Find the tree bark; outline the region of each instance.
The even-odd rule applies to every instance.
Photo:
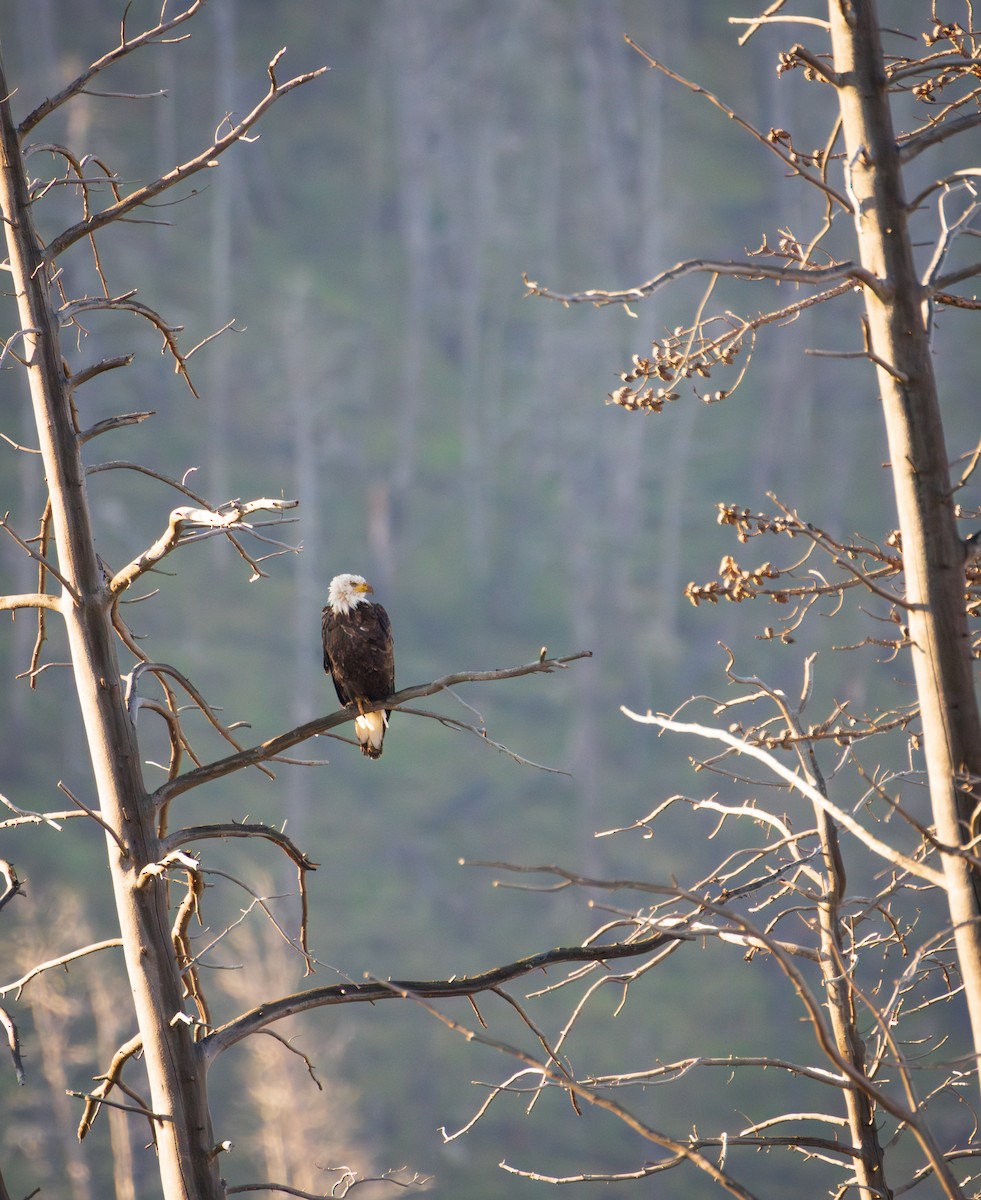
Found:
[[[109,611],[109,598],[95,551],[80,451],[47,283],[48,275],[33,222],[23,159],[8,99],[10,92],[0,64],[0,196],[12,278],[23,335],[18,349],[25,357],[47,484],[51,499],[60,574],[65,583],[60,606],[66,625],[75,679],[103,819],[119,838],[107,837],[108,856],[125,955],[148,1072],[161,1175],[166,1200],[218,1200],[223,1194],[211,1149],[214,1141],[206,1099],[206,1071],[188,1023],[173,1018],[182,1011],[182,988],[171,943],[165,880],[160,874],[148,877],[141,887],[141,870],[160,858],[152,811],[142,779],[135,733],[124,704]]]
[[[815,820],[821,842],[825,866],[825,894],[817,904],[821,944],[821,970],[831,1028],[839,1056],[857,1071],[867,1076],[865,1048],[858,1026],[854,993],[845,966],[846,956],[842,941],[840,906],[845,890],[845,875],[836,826],[828,814],[815,806]],[[860,1197],[870,1200],[892,1200],[893,1193],[886,1183],[884,1157],[873,1107],[867,1093],[856,1085],[844,1088],[844,1101],[855,1154],[854,1169]],[[811,764],[802,764],[823,795],[827,795],[826,782],[811,751]]]
[[[911,652],[921,716],[923,745],[936,837],[947,850],[941,855],[952,924],[977,1053],[981,1053],[981,884],[960,849],[970,840],[976,805],[976,782],[981,776],[981,724],[974,687],[972,651],[964,604],[964,546],[957,532],[947,454],[920,283],[914,263],[900,161],[893,129],[875,0],[829,0],[832,43],[850,186],[862,265],[879,280],[877,289],[864,288],[865,304],[885,419],[902,543]]]

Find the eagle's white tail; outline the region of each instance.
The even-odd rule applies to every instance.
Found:
[[[356,717],[354,723],[356,735],[361,745],[362,753],[371,758],[377,758],[381,756],[383,743],[387,722],[385,713],[380,711],[360,715]]]

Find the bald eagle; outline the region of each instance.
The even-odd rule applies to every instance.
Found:
[[[364,755],[373,759],[381,757],[389,711],[363,712],[363,706],[386,698],[395,692],[394,653],[390,620],[383,606],[365,599],[374,589],[360,575],[342,574],[335,577],[329,585],[327,606],[322,611],[322,631],[325,671],[332,676],[339,700],[345,706],[356,706],[359,713],[354,722],[356,734]]]

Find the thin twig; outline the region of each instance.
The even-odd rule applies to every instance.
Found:
[[[75,602],[80,603],[79,594],[73,586],[50,561],[37,552],[14,531],[9,524],[9,511],[0,520],[0,527],[7,532],[9,536],[45,570],[57,578]]]
[[[320,1007],[351,1003],[374,1003],[380,1000],[397,998],[398,992],[433,999],[473,996],[560,963],[589,962],[605,962],[645,955],[679,939],[688,940],[686,930],[661,929],[652,935],[627,942],[559,947],[498,966],[480,974],[446,979],[349,982],[311,989],[264,1003],[209,1033],[201,1042],[209,1062],[240,1041],[279,1020]]]
[[[939,888],[945,887],[945,877],[941,871],[913,859],[883,842],[854,819],[850,814],[828,800],[800,774],[789,769],[770,752],[724,730],[693,723],[680,722],[649,712],[645,715],[638,714],[621,705],[621,710],[629,719],[641,724],[655,725],[669,732],[692,734],[705,739],[721,741],[739,754],[744,754],[763,763],[788,784],[802,793],[846,828],[868,848],[888,862]]]
[[[51,969],[66,965],[81,958],[105,949],[123,946],[122,938],[114,938],[98,942],[36,965],[19,979],[5,985],[0,986],[0,997],[12,991],[17,993],[16,998],[19,999],[23,988],[34,978]]]
[[[707,89],[675,72],[654,58],[629,37],[623,39],[651,66],[696,95],[704,96],[710,103],[748,133],[762,145],[774,153],[797,174],[812,184],[841,206],[847,213],[854,210],[847,198],[828,184],[826,180],[808,170],[797,161],[777,142],[769,138],[743,118],[723,101]]]
[[[155,41],[164,41],[164,36],[194,16],[206,0],[193,0],[185,10],[149,29],[127,41],[124,26],[121,32],[119,45],[104,55],[55,95],[47,98],[20,123],[18,134],[22,140],[42,120],[60,106],[78,94],[94,76],[128,54]],[[171,41],[182,39],[165,39]]]
[[[58,781],[57,787],[86,815],[92,818],[110,834],[116,843],[123,858],[129,858],[129,852],[121,837],[103,818],[98,812],[90,808],[74,795],[63,781]]]
[[[290,91],[322,75],[329,68],[325,67],[302,74],[280,85],[276,78],[276,68],[284,53],[284,48],[270,62],[267,69],[270,85],[266,94],[242,120],[228,128],[228,132],[218,138],[201,153],[123,199],[67,229],[51,241],[43,252],[48,261],[55,259],[70,246],[153,199],[158,195],[202,170],[213,168],[217,158],[242,139],[274,103]],[[198,7],[200,0],[191,7]]]
[[[691,259],[677,264],[643,283],[627,289],[611,290],[592,289],[568,293],[556,292],[523,275],[527,295],[557,301],[566,306],[576,303],[587,303],[597,307],[628,304],[648,298],[668,285],[691,274],[709,273],[756,281],[765,280],[822,285],[835,280],[848,280],[861,283],[877,293],[881,291],[879,283],[867,270],[849,261],[824,267],[787,267],[773,266],[757,261]]]

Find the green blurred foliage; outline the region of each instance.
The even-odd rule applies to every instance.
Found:
[[[77,397],[83,422],[150,407],[157,417],[88,446],[88,463],[125,459],[187,482],[210,500],[280,494],[301,499],[300,524],[265,532],[304,551],[271,559],[260,583],[225,541],[210,539],[172,556],[125,617],[153,658],[184,670],[245,740],[260,739],[334,708],[334,691],[319,669],[319,612],[332,574],[353,569],[371,578],[396,627],[399,684],[589,648],[595,657],[559,675],[467,689],[430,706],[478,725],[517,754],[573,775],[543,773],[432,721],[397,714],[378,764],[331,738],[298,751],[330,767],[282,769],[274,785],[254,771],[179,798],[170,825],[257,818],[288,829],[321,866],[308,883],[318,984],[370,974],[422,978],[469,972],[587,936],[595,920],[578,895],[490,887],[500,871],[459,865],[459,859],[561,864],[605,877],[698,878],[712,822],[679,812],[653,840],[593,835],[637,820],[673,791],[704,795],[729,784],[692,778],[684,749],[625,722],[617,708],[670,710],[693,692],[722,692],[720,640],[739,648],[741,667],[796,692],[803,653],[861,639],[868,626],[860,611],[811,624],[791,647],[754,638],[780,614],[761,605],[693,610],[680,595],[689,579],[707,580],[735,543],[714,521],[720,500],[767,509],[766,490],[833,532],[883,538],[893,522],[873,375],[860,365],[803,358],[804,346],[855,348],[856,329],[841,311],[812,314],[805,328],[765,332],[743,389],[710,411],[688,395],[659,417],[632,416],[602,404],[631,355],[691,315],[701,289],[683,285],[636,312],[570,310],[522,299],[521,271],[558,288],[630,285],[689,255],[739,253],[788,223],[807,236],[822,210],[710,107],[664,84],[622,41],[622,32],[759,120],[816,122],[804,83],[772,72],[783,35],[769,30],[737,52],[727,3],[431,2],[213,0],[181,43],[142,51],[105,77],[105,91],[168,92],[165,100],[88,99],[51,118],[38,135],[102,157],[130,186],[198,151],[227,110],[246,111],[264,91],[267,58],[286,43],[280,76],[329,63],[330,74],[275,107],[255,140],[148,214],[157,223],[119,227],[99,240],[108,279],[181,325],[186,349],[234,317],[236,329],[191,359],[198,399],[159,356],[159,334],[131,319],[94,314],[77,347],[68,331],[64,351],[74,367],[133,350],[135,365],[90,383]],[[434,1173],[433,1196],[530,1195],[537,1185],[499,1173],[499,1159],[547,1173],[637,1169],[651,1149],[598,1112],[578,1118],[554,1095],[527,1119],[520,1098],[503,1097],[473,1133],[444,1147],[436,1128],[461,1126],[486,1095],[470,1079],[497,1080],[511,1068],[401,1002],[364,1011],[326,1010],[303,1022],[302,1047],[316,1062],[321,1041],[343,1040],[327,1071],[352,1089],[353,1161]],[[677,954],[614,1020],[612,989],[579,1026],[569,1053],[592,1072],[683,1055],[785,1047],[789,1056],[813,1053],[790,994],[773,967],[712,946]],[[35,631],[23,612],[0,643],[4,794],[25,810],[66,808],[58,779],[94,804],[68,670],[52,665],[31,693],[22,679]],[[3,938],[27,937],[28,911],[44,914],[55,954],[76,940],[58,919],[60,896],[76,896],[95,937],[112,936],[113,916],[99,830],[78,821],[4,836],[4,851],[28,882],[27,897],[3,912]],[[22,113],[110,45],[122,7],[89,0],[19,0],[0,19],[5,58]],[[3,1168],[14,1191],[73,1196],[47,1117],[26,992],[21,1005],[30,1082],[22,1091],[0,1070],[0,1098],[26,1156],[5,1143]],[[113,469],[90,477],[101,555],[117,569],[158,536],[176,499],[159,481]],[[767,1078],[764,1093],[720,1074],[715,1091],[650,1089],[635,1104],[683,1136],[697,1110],[701,1127],[790,1102],[790,1081]],[[216,1128],[237,1143],[226,1170],[235,1182],[261,1176],[245,1051],[215,1073]],[[908,686],[901,663],[881,669],[867,650],[819,661],[817,707],[837,696],[886,706]],[[950,312],[942,368],[955,454],[977,433],[967,381],[978,376],[978,340],[958,336],[968,317]],[[294,875],[267,846],[201,844],[202,864],[247,882],[262,870],[277,893],[296,893]],[[43,495],[36,463],[2,444],[3,506],[24,536],[33,534]],[[202,943],[240,915],[247,893],[217,874],[207,895]],[[0,374],[5,434],[31,444],[24,380],[11,368]],[[69,1072],[79,1091],[105,1066],[81,1012]],[[84,245],[63,262],[68,295],[98,290]],[[31,567],[8,543],[0,545],[6,591],[31,590]],[[744,1169],[759,1195],[787,1195],[786,1176],[762,1160]],[[78,215],[66,188],[38,216],[47,236]],[[140,723],[147,762],[166,762],[167,740],[146,713]],[[530,1009],[553,1032],[570,1003],[562,992]],[[90,1156],[94,1194],[108,1194],[105,1133]],[[205,759],[226,751],[201,719],[188,718]],[[718,294],[744,313],[757,303],[747,285],[723,284]],[[234,966],[255,950],[228,936],[214,965]],[[65,644],[53,620],[44,662],[65,662]],[[213,972],[216,1014],[238,1011]],[[139,0],[126,17],[133,30],[158,10]],[[144,1155],[139,1196],[154,1195],[152,1160]],[[296,1105],[320,1100],[301,1070]],[[680,1178],[663,1182],[664,1196],[694,1195]],[[295,930],[296,894],[275,910]],[[504,1015],[504,1040],[528,1040]]]

